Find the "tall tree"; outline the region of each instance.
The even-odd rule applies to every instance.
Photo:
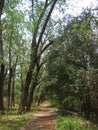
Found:
[[[59,109],[61,113],[65,113],[65,109],[74,109],[80,111],[81,108],[83,114],[88,118],[94,113],[95,118],[98,113],[97,104],[98,100],[97,99],[97,93],[98,91],[96,87],[96,83],[97,83],[96,79],[98,75],[95,65],[98,64],[97,59],[96,59],[98,55],[97,48],[98,50],[97,43],[98,39],[96,34],[94,31],[96,24],[95,16],[89,11],[85,12],[84,12],[79,16],[71,20],[65,27],[64,32],[63,30],[60,34],[61,36],[57,38],[56,43],[53,44],[49,49],[45,58],[46,58],[47,61],[45,66],[46,70],[46,75],[44,76],[45,80],[45,88],[49,95],[49,96],[55,103]],[[95,110],[97,112],[92,112]],[[93,25],[92,23],[93,20]]]
[[[0,0],[0,109],[3,113],[4,109],[3,98],[3,90],[4,80],[5,74],[4,73],[5,69],[5,65],[3,63],[3,47],[2,34],[2,28],[1,17],[4,6],[5,0]]]
[[[6,7],[4,9],[6,17],[3,18],[2,21],[4,24],[4,32],[6,33],[3,33],[4,41],[5,42],[4,49],[4,57],[6,60],[6,65],[9,70],[7,74],[8,76],[8,80],[7,97],[7,104],[8,110],[10,109],[12,105],[11,105],[14,100],[14,91],[16,71],[17,64],[19,55],[21,55],[21,48],[19,51],[19,49],[21,45],[22,38],[22,34],[20,30],[21,26],[22,23],[23,25],[23,15],[22,11],[21,11],[18,9],[17,8],[19,0],[17,1],[10,1],[8,2]],[[21,38],[21,42],[20,40]]]
[[[33,72],[33,76],[31,86],[30,91],[28,95],[28,97],[26,103],[26,111],[29,111],[31,107],[34,96],[34,91],[36,87],[39,83],[38,84],[39,80],[39,74],[41,69],[43,65],[43,63],[39,63],[41,62],[37,63],[36,68],[34,69],[36,69],[34,73]]]
[[[31,83],[32,78],[32,74],[35,66],[39,57],[38,55],[38,51],[39,45],[40,45],[47,25],[51,15],[56,3],[57,3],[58,0],[55,0],[51,1],[47,0],[41,5],[43,5],[42,8],[42,10],[39,16],[39,18],[37,18],[37,21],[34,29],[32,41],[31,46],[31,52],[30,61],[29,68],[27,73],[25,82],[22,93],[21,100],[19,108],[19,114],[23,114],[21,113],[25,112],[26,102],[28,95],[29,87]],[[50,42],[49,44],[45,46],[39,55],[41,55],[45,49],[46,48],[52,43]],[[40,24],[42,27],[39,35],[38,34]],[[45,10],[50,6],[50,8],[48,12]],[[36,1],[32,1],[32,7],[33,9],[34,2]],[[46,13],[46,11],[49,14],[46,15]],[[44,20],[45,14],[46,16],[46,18]],[[42,21],[43,19],[43,23]],[[41,24],[42,22],[42,25]]]

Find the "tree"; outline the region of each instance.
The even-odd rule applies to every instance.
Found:
[[[87,11],[88,12],[84,12],[79,16],[71,20],[65,27],[61,34],[56,40],[54,44],[48,51],[45,58],[47,59],[45,67],[46,68],[45,73],[46,71],[45,80],[45,86],[48,86],[45,88],[47,92],[48,90],[48,98],[53,99],[51,100],[55,102],[55,104],[58,108],[60,110],[61,114],[65,112],[65,109],[78,111],[79,113],[82,109],[82,113],[85,117],[90,118],[92,114],[97,115],[98,111],[97,110],[96,104],[93,99],[97,99],[97,93],[95,97],[94,83],[92,80],[91,76],[93,72],[92,70],[95,69],[96,70],[95,66],[97,61],[96,59],[97,55],[97,36],[94,31],[96,27],[95,17],[91,12]],[[97,72],[96,72],[96,76],[93,75],[96,80],[95,76],[96,77],[97,76]],[[96,114],[94,114],[94,109],[96,112]],[[93,20],[93,25],[92,23]]]
[[[5,12],[7,16],[8,17],[3,20],[9,22],[5,24],[6,28],[5,30],[7,35],[5,37],[5,41],[8,47],[8,69],[9,67],[8,82],[7,97],[7,103],[8,111],[11,107],[12,101],[14,101],[14,96],[13,98],[14,93],[15,75],[15,70],[17,65],[18,59],[18,55],[16,55],[18,54],[14,55],[14,51],[17,49],[14,48],[14,50],[12,49],[14,46],[18,46],[16,45],[15,45],[15,41],[18,45],[19,39],[18,41],[20,34],[16,32],[20,31],[17,28],[17,21],[18,23],[19,24],[20,16],[19,11],[16,13],[15,7],[12,6],[13,3],[10,2],[9,4],[9,8],[8,6],[6,10],[5,8]],[[17,19],[17,15],[18,15],[18,17]],[[19,19],[19,20],[16,20],[18,19]],[[7,53],[6,51],[5,53]]]
[[[3,44],[2,33],[2,29],[1,16],[3,11],[5,0],[1,0],[0,3],[0,111],[4,112],[4,108],[3,97],[3,89],[5,74],[5,66],[3,60]]]
[[[4,43],[5,43],[4,46],[4,58],[6,61],[6,63],[5,64],[8,69],[6,84],[8,84],[7,91],[7,106],[8,110],[14,105],[15,89],[16,73],[18,72],[19,68],[18,66],[18,70],[17,67],[18,65],[19,67],[20,61],[21,60],[23,60],[18,58],[23,56],[20,55],[24,55],[23,52],[24,51],[26,50],[25,46],[26,42],[25,40],[23,45],[23,36],[25,35],[22,31],[22,29],[21,29],[24,23],[23,21],[24,15],[23,17],[23,12],[21,10],[17,9],[17,7],[19,3],[19,1],[11,1],[7,3],[5,8],[4,9],[4,15],[6,15],[6,17],[4,16],[2,20],[3,25],[3,29],[5,33],[3,33]]]
[[[47,0],[43,3],[42,2],[43,7],[42,5],[42,10],[38,18],[37,17],[37,21],[34,29],[32,41],[31,46],[31,52],[30,61],[29,68],[27,73],[25,82],[22,93],[20,105],[19,110],[19,114],[21,114],[25,112],[26,101],[28,96],[29,87],[31,83],[32,78],[32,74],[34,70],[35,64],[36,66],[37,61],[44,51],[45,50],[47,49],[50,44],[52,44],[52,42],[50,42],[43,48],[42,49],[40,53],[38,54],[40,43],[41,45],[42,38],[44,34],[46,27],[51,15],[55,5],[57,2],[57,0],[55,0],[51,2]],[[39,36],[38,33],[39,27],[41,23],[42,20],[44,20],[44,21],[41,26],[42,26]],[[49,5],[50,7],[50,8],[47,15],[45,19],[43,19],[46,14],[45,15],[46,10],[48,7]],[[32,1],[32,6],[33,8],[34,1]]]
[[[74,92],[76,89],[74,83],[75,78],[77,69],[73,65],[69,65],[66,61],[66,57],[65,56],[67,55],[66,50],[63,43],[62,43],[60,38],[58,38],[53,45],[49,50],[45,58],[46,58],[45,70],[44,81],[45,81],[44,86],[47,86],[44,89],[47,94],[47,98],[50,99],[53,103],[58,109],[61,114],[64,114],[68,108],[68,110],[71,110],[73,107],[73,102],[72,104],[75,95]]]
[[[39,74],[42,67],[43,63],[39,64],[39,62],[36,67],[35,73],[33,73],[32,83],[31,86],[29,94],[27,99],[26,106],[26,111],[29,111],[31,107],[34,96],[34,91],[36,87],[39,83],[38,84],[39,80]]]

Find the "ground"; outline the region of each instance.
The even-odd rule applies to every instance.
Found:
[[[31,116],[26,122],[25,125],[19,130],[56,130],[56,113],[53,109],[49,103],[44,103],[46,104],[43,104],[41,109],[36,113],[32,115]]]

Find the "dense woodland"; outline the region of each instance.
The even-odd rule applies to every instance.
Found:
[[[81,14],[77,16],[69,15],[65,15],[64,13],[67,9],[66,2],[63,0],[29,0],[27,5],[29,8],[24,8],[22,0],[0,0],[0,113],[3,114],[7,111],[11,111],[17,105],[18,114],[24,114],[31,109],[33,103],[38,105],[44,101],[49,100],[58,110],[61,115],[65,114],[69,111],[73,111],[78,113],[87,118],[93,120],[98,120],[98,12],[97,8],[90,8],[82,10]],[[53,15],[54,11],[58,11],[62,17],[62,21],[58,15],[58,18]]]

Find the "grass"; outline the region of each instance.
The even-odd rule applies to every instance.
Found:
[[[69,115],[64,117],[58,116],[57,119],[57,130],[98,130],[98,126],[97,126],[90,121],[89,121],[82,117],[77,115],[71,115],[73,116]]]
[[[28,112],[23,115],[17,115],[17,109],[14,109],[10,111],[4,115],[0,115],[0,130],[19,130],[25,123],[28,118],[29,117],[35,112],[39,110],[40,107],[35,107],[29,112]]]

